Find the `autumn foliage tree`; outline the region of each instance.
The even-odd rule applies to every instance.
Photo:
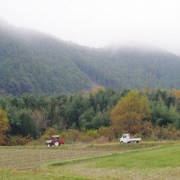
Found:
[[[6,112],[0,109],[0,145],[5,145],[6,144],[5,140],[7,137],[6,138],[5,133],[9,131],[10,129],[9,121],[8,121],[7,117]]]
[[[105,88],[103,86],[99,86],[95,89],[92,89],[91,93],[94,94],[98,93],[100,91],[105,91]]]
[[[177,110],[180,111],[180,90],[173,89],[172,91],[174,94],[176,98],[177,104]]]
[[[134,134],[136,133],[140,133],[142,130],[144,126],[144,121],[148,118],[150,111],[150,110],[147,99],[144,96],[140,95],[138,91],[136,90],[134,90],[129,93],[119,101],[111,113],[111,117],[112,125],[116,133],[121,133],[124,131]]]

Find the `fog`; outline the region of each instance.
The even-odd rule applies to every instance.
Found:
[[[23,0],[0,0],[0,18],[1,18],[19,27],[24,27],[33,29],[51,34],[63,40],[70,41],[83,45],[94,47],[99,47],[108,46],[113,44],[124,45],[122,44],[134,45],[138,44],[143,45],[153,46],[168,50],[179,55],[180,55],[180,1],[176,0],[31,0],[27,1]]]

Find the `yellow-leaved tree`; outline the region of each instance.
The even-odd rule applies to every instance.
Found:
[[[100,91],[105,91],[105,88],[103,86],[99,86],[95,89],[92,89],[91,93],[94,94],[98,93]]]
[[[4,145],[7,143],[5,142],[6,136],[4,134],[10,130],[10,127],[9,122],[7,117],[6,112],[0,109],[0,145]]]
[[[177,104],[176,102],[177,110],[180,111],[180,90],[173,89],[172,91],[174,94],[176,98]]]
[[[133,90],[120,100],[112,111],[111,113],[111,117],[112,125],[116,133],[121,133],[124,131],[134,134],[136,133],[140,133],[142,131],[144,124],[144,120],[148,118],[149,116],[150,110],[147,99],[144,96],[140,95],[138,91],[137,90]]]

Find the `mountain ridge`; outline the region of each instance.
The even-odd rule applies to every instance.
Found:
[[[27,30],[23,28],[18,28],[0,22],[0,94],[5,94],[20,95],[24,93],[33,93],[39,95],[43,93],[50,95],[56,93],[63,93],[68,94],[81,92],[82,89],[91,90],[93,85],[93,84],[120,89],[126,88],[131,89],[135,88],[139,89],[147,85],[156,88],[172,89],[173,88],[180,89],[180,58],[172,53],[163,50],[146,48],[142,49],[135,47],[120,47],[114,48],[110,47],[100,48],[92,48],[86,47],[70,42],[65,42],[53,36],[33,30]]]

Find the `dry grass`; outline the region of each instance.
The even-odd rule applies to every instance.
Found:
[[[27,148],[29,149],[25,149],[19,148],[21,149],[16,148],[8,149],[2,149],[1,147],[0,152],[0,169],[12,169],[21,170],[30,169],[34,169],[41,165],[42,164],[50,162],[63,161],[65,160],[76,159],[84,157],[88,157],[100,155],[115,152],[113,151],[102,151],[98,149],[57,149],[59,148],[53,149],[33,149]]]

